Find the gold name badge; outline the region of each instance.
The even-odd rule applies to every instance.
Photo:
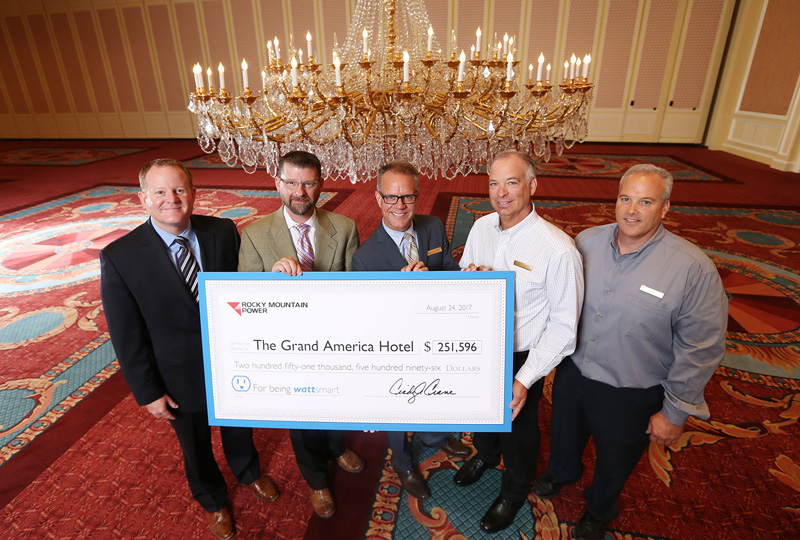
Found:
[[[442,252],[442,248],[441,247],[437,247],[428,251],[427,254],[429,256]]]
[[[532,271],[532,266],[522,262],[515,260],[513,264],[522,268],[529,271]]]

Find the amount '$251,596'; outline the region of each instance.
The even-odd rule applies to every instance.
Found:
[[[424,351],[433,354],[481,354],[481,342],[474,340],[459,340],[457,341],[450,340],[446,341],[426,341],[424,344]]]

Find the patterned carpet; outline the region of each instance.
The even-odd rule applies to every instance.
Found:
[[[168,427],[150,422],[125,391],[105,328],[99,296],[97,251],[144,220],[133,183],[135,171],[125,171],[126,187],[80,180],[78,189],[42,194],[37,204],[21,205],[0,217],[0,491],[0,533],[9,538],[188,538],[206,534],[202,515],[196,509],[182,479],[180,458]],[[713,416],[710,422],[692,421],[680,443],[663,452],[652,448],[635,472],[621,500],[622,512],[607,535],[609,539],[794,538],[800,523],[800,381],[800,213],[794,208],[683,205],[674,203],[664,225],[701,246],[718,265],[731,302],[727,358],[706,390]],[[459,462],[414,442],[417,456],[434,492],[433,498],[421,504],[402,491],[388,462],[382,434],[349,434],[351,444],[368,459],[368,474],[337,476],[335,487],[339,499],[348,502],[332,521],[314,519],[286,437],[282,430],[258,430],[256,443],[268,468],[284,491],[276,504],[264,507],[229,479],[241,538],[394,538],[482,538],[476,523],[496,494],[500,470],[489,471],[481,482],[460,490],[451,481]],[[485,177],[450,183],[427,181],[420,209],[443,218],[459,255],[473,220],[491,210],[485,197]],[[491,538],[568,538],[583,509],[581,491],[589,484],[587,476],[550,503],[531,497],[512,528]],[[273,190],[216,185],[210,176],[198,190],[196,212],[233,218],[240,227],[279,207]],[[586,227],[614,220],[612,204],[587,200],[570,192],[568,197],[537,200],[538,212],[573,235]],[[560,162],[555,159],[538,174],[567,178],[616,178],[624,164],[643,157],[627,154],[573,154]],[[378,220],[370,186],[327,183],[320,204],[357,219],[364,240]],[[651,156],[700,193],[726,184],[737,189],[741,182],[671,157]],[[87,151],[55,147],[43,152],[24,147],[16,157],[0,153],[13,163],[64,164],[110,158],[101,147]],[[39,441],[61,438],[78,411],[86,418],[101,395],[110,403],[108,414],[102,413],[49,461]],[[549,415],[549,385],[542,404],[543,452],[537,469],[545,469]],[[239,186],[259,186],[240,171]],[[140,150],[129,143],[118,159]],[[590,449],[585,459],[588,470],[594,457]],[[232,171],[213,169],[220,179]]]

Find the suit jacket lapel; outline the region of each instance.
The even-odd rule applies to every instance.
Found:
[[[400,252],[394,241],[385,230],[382,221],[378,226],[376,237],[380,247],[379,251],[383,257],[385,257],[391,267],[399,270],[408,264],[404,256]]]
[[[273,219],[270,225],[268,233],[271,245],[269,247],[273,252],[276,261],[285,256],[292,256],[297,260],[296,246],[295,246],[288,228],[283,212],[283,206],[280,209],[272,214]],[[271,271],[271,268],[265,268],[265,271]]]
[[[330,271],[332,267],[334,258],[338,244],[335,238],[336,230],[324,211],[317,209],[316,216],[317,215],[315,249],[315,270],[322,271]]]
[[[419,243],[418,247],[419,255],[419,260],[427,266],[428,255],[429,245],[429,241],[428,237],[427,230],[419,224],[415,216],[414,221],[414,228]]]
[[[192,226],[198,241],[200,247],[202,267],[204,271],[214,271],[216,266],[216,245],[214,241],[214,235],[193,220],[192,221]]]

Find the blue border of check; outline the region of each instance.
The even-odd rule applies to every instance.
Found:
[[[349,281],[402,280],[441,280],[498,279],[506,281],[505,345],[504,403],[510,403],[512,396],[514,325],[514,271],[479,271],[473,272],[440,271],[436,272],[319,272],[307,273],[301,276],[288,276],[278,272],[252,272],[238,273],[200,272],[198,285],[203,347],[203,354],[209,425],[264,428],[363,430],[392,431],[420,431],[441,432],[460,431],[483,432],[511,432],[511,408],[504,408],[503,424],[434,424],[355,422],[323,422],[264,420],[238,420],[220,419],[216,417],[214,406],[206,303],[206,282],[214,280],[269,281],[330,281],[345,280]]]

